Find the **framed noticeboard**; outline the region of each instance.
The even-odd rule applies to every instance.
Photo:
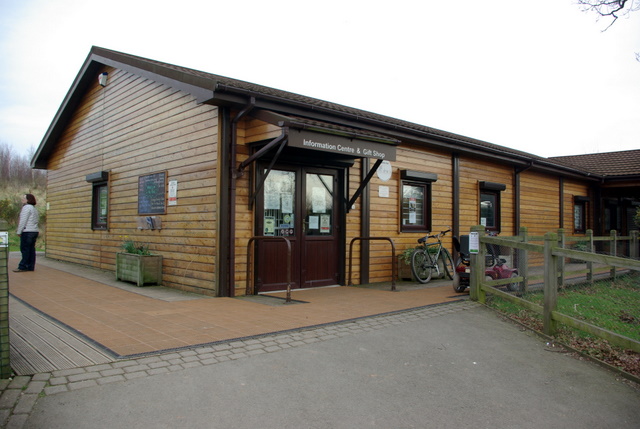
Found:
[[[143,215],[166,214],[166,195],[167,171],[141,176],[139,176],[138,183],[138,214]]]

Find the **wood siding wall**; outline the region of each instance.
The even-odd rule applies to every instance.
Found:
[[[84,264],[107,270],[115,270],[115,254],[125,238],[149,244],[151,251],[163,255],[163,282],[166,286],[211,295],[215,294],[215,271],[217,204],[217,135],[218,125],[217,108],[197,104],[192,96],[140,77],[112,68],[104,68],[109,74],[109,84],[103,88],[97,84],[88,90],[57,144],[48,164],[47,257]],[[178,180],[178,201],[176,206],[167,206],[166,215],[158,215],[162,221],[162,230],[137,230],[138,176],[162,171],[167,171],[167,180]],[[91,230],[92,184],[85,181],[85,176],[99,171],[109,171],[109,230]]]
[[[148,243],[152,251],[163,255],[163,281],[166,286],[209,295],[218,294],[216,258],[217,246],[229,245],[217,242],[218,213],[228,207],[219,207],[220,188],[218,149],[220,125],[216,106],[198,105],[192,96],[164,85],[106,66],[110,82],[103,88],[96,84],[87,91],[49,158],[48,188],[47,257],[108,269],[115,270],[115,255],[124,239]],[[392,238],[398,254],[414,246],[426,232],[401,232],[400,227],[401,170],[409,170],[437,174],[437,180],[431,184],[431,232],[437,232],[454,226],[454,204],[459,204],[459,232],[466,235],[472,226],[479,224],[479,181],[505,184],[506,189],[500,193],[500,231],[503,236],[516,234],[516,209],[520,214],[520,225],[528,227],[530,235],[541,235],[563,225],[568,233],[573,233],[573,195],[588,196],[589,183],[541,172],[533,168],[520,174],[520,205],[516,208],[515,171],[512,165],[459,155],[460,200],[454,202],[452,153],[403,143],[398,148],[390,180],[384,182],[375,175],[369,184],[370,204],[364,207],[360,198],[345,216],[343,277],[348,281],[349,245],[353,238],[363,236],[362,215],[370,217],[370,236]],[[246,287],[247,243],[255,234],[255,209],[248,206],[253,191],[254,163],[236,180],[235,230],[234,253],[235,269],[232,275],[235,295],[243,295]],[[137,230],[138,176],[165,171],[169,180],[178,180],[178,203],[161,216],[162,230]],[[85,175],[109,170],[109,230],[94,232],[91,228],[92,184],[85,181]],[[250,155],[250,143],[274,139],[282,133],[279,127],[246,116],[238,125],[236,166]],[[389,281],[391,274],[390,245],[386,242],[370,242],[369,282]],[[362,180],[363,160],[357,159],[347,171],[346,199],[354,195]],[[359,243],[354,246],[353,282],[359,284],[361,268]],[[444,240],[445,247],[452,250],[450,233]],[[388,197],[379,192],[382,186],[388,189]]]
[[[236,269],[233,274],[234,278],[235,296],[245,295],[246,285],[246,266],[248,261],[247,246],[250,239],[256,235],[254,210],[249,208],[249,203],[254,191],[251,185],[255,162],[244,170],[244,174],[236,180],[236,214],[235,247],[235,263]],[[247,118],[240,121],[238,125],[238,146],[236,168],[242,162],[247,159],[251,152],[249,145],[256,142],[274,139],[281,135],[281,128],[255,119]],[[254,254],[252,262],[256,262]]]
[[[349,245],[354,237],[362,236],[361,211],[366,209],[370,217],[370,237],[390,237],[395,243],[397,255],[417,244],[417,239],[424,236],[425,232],[400,232],[401,169],[437,174],[437,180],[431,184],[432,197],[431,208],[432,232],[438,232],[453,226],[453,173],[451,153],[405,144],[398,148],[396,161],[392,162],[392,175],[390,180],[384,182],[375,175],[369,184],[370,204],[368,208],[362,208],[362,199],[358,200],[346,216],[344,275],[347,281],[349,274]],[[564,228],[573,227],[573,195],[587,195],[588,185],[578,180],[564,180],[562,187],[564,192],[561,197],[561,181],[559,176],[534,171],[520,173],[520,202],[521,226],[529,227],[529,234],[536,235],[559,228],[561,224],[560,198],[564,198]],[[481,181],[504,184],[506,189],[500,192],[500,234],[506,236],[517,234],[515,219],[516,204],[515,185],[515,171],[514,166],[466,156],[459,156],[460,179],[459,224],[461,234],[468,234],[472,226],[480,224],[479,206],[480,186]],[[236,237],[236,295],[244,294],[246,275],[246,244],[254,232],[254,212],[248,209],[248,198],[249,174],[245,174],[238,182]],[[239,136],[238,163],[250,154],[246,143],[276,138],[280,133],[279,128],[256,120],[241,121]],[[389,244],[384,241],[370,241],[369,282],[389,281],[392,271]],[[362,160],[358,159],[348,172],[348,198],[355,193],[361,182]],[[355,285],[360,281],[361,265],[360,256],[361,242],[355,242],[353,252],[353,267],[352,279]],[[454,250],[450,233],[442,242],[448,249]],[[380,186],[388,188],[388,197],[380,195]]]

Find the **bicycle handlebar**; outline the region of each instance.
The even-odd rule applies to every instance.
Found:
[[[423,243],[427,241],[426,240],[431,238],[435,239],[439,239],[440,237],[445,235],[451,231],[451,229],[448,229],[446,230],[434,235],[426,235],[426,236],[419,239],[418,240],[419,243]]]

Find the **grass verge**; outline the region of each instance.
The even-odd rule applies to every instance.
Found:
[[[601,281],[593,284],[577,285],[562,289],[558,294],[558,311],[575,318],[628,337],[640,342],[640,274],[624,275],[614,281]],[[593,358],[597,359],[640,378],[640,354],[632,351],[613,346],[605,340],[571,328],[561,325],[555,338],[556,341]],[[508,317],[536,331],[542,331],[542,319],[540,315],[496,296],[488,296],[487,305]],[[526,294],[524,299],[541,304],[543,299],[542,292]]]

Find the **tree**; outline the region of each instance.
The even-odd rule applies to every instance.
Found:
[[[602,17],[610,17],[612,20],[605,30],[612,26],[617,20],[621,16],[627,15],[633,11],[640,10],[640,0],[577,0],[577,2],[583,10],[595,12]]]

